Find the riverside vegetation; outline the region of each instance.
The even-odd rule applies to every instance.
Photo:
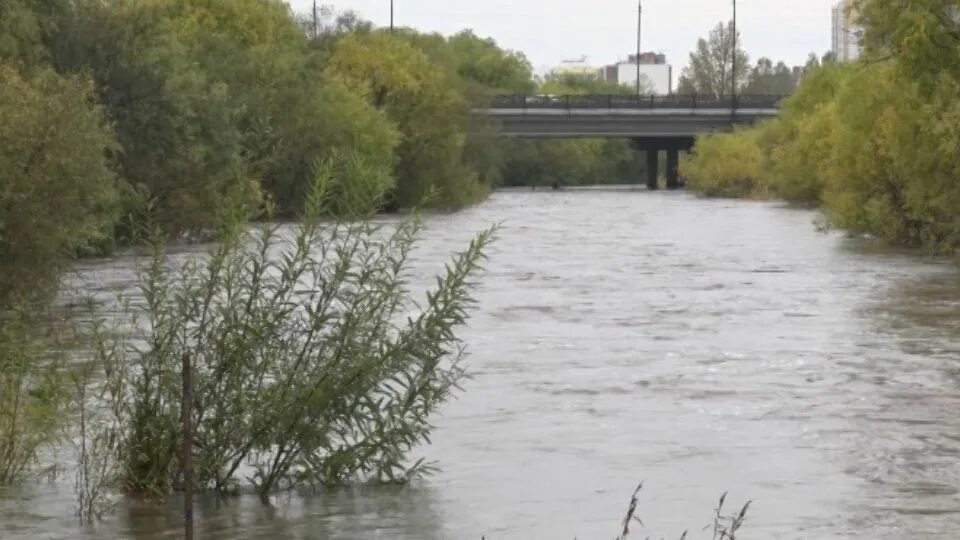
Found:
[[[406,460],[410,451],[430,437],[429,414],[457,388],[463,349],[455,331],[467,317],[473,280],[493,231],[484,231],[446,268],[422,305],[414,303],[404,285],[404,271],[419,228],[415,216],[390,229],[370,224],[372,213],[420,206],[457,209],[483,199],[494,186],[635,180],[644,164],[624,142],[595,140],[503,143],[493,128],[468,114],[496,93],[607,93],[631,91],[576,77],[535,78],[525,57],[465,31],[450,38],[407,30],[381,31],[349,14],[317,22],[298,19],[281,0],[6,0],[0,4],[0,484],[51,471],[39,457],[47,448],[75,448],[79,515],[89,521],[102,513],[116,489],[158,499],[184,488],[178,452],[181,359],[193,360],[195,488],[227,494],[249,486],[264,498],[282,487],[330,485],[359,480],[400,482],[428,468]],[[897,10],[878,1],[863,4],[868,59],[850,66],[815,60],[778,120],[732,134],[702,137],[682,169],[693,189],[715,196],[776,196],[824,208],[832,224],[894,242],[954,254],[960,241],[956,189],[960,67],[951,3],[943,0]],[[123,244],[148,248],[148,263],[140,277],[143,302],[125,298],[126,321],[99,319],[90,329],[50,323],[47,304],[74,257],[107,253]],[[680,90],[707,94],[731,81],[708,62],[727,42],[722,25],[693,53]],[[783,67],[763,58],[750,68],[744,53],[736,84],[761,93],[789,91]],[[204,258],[171,267],[164,247],[170,239],[215,238],[219,241]],[[293,227],[247,223],[270,218],[297,218]]]
[[[469,104],[482,102],[501,84],[531,79],[528,61],[468,32],[448,38],[403,30],[390,35],[348,14],[305,26],[281,0],[53,0],[11,0],[0,3],[0,485],[16,482],[49,470],[49,450],[75,450],[78,513],[85,521],[98,518],[118,491],[159,499],[186,487],[227,493],[249,484],[264,498],[280,487],[335,484],[359,480],[399,482],[428,469],[428,464],[407,462],[407,453],[430,436],[429,414],[454,391],[463,373],[457,329],[467,317],[473,280],[493,231],[484,231],[440,273],[435,288],[417,303],[406,289],[406,262],[420,229],[415,214],[393,229],[370,222],[375,211],[431,205],[452,210],[485,197],[500,170],[499,150],[483,129],[469,130]],[[147,253],[138,297],[120,299],[126,317],[101,317],[91,306],[92,327],[58,319],[49,307],[62,274],[77,255],[105,253],[120,245],[138,246]],[[192,360],[195,485],[185,486],[179,450],[181,359]],[[170,239],[199,238],[218,240],[206,257],[172,267],[164,247]],[[296,218],[293,227],[249,226],[249,221]]]
[[[921,248],[937,254],[957,255],[960,248],[960,166],[957,159],[960,136],[957,119],[960,114],[960,36],[956,31],[956,3],[944,0],[902,5],[866,0],[859,3],[866,52],[863,59],[854,63],[812,62],[794,95],[784,101],[781,117],[734,133],[699,137],[694,152],[681,166],[691,188],[708,196],[739,197],[779,197],[795,203],[823,208],[827,224],[891,244]]]

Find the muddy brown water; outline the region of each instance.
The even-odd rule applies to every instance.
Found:
[[[634,485],[644,479],[635,535],[676,538],[686,529],[699,539],[720,493],[729,490],[731,503],[754,500],[743,539],[956,539],[960,523],[960,275],[952,264],[868,247],[862,242],[816,231],[814,214],[773,203],[705,201],[683,194],[624,189],[549,192],[501,191],[479,207],[455,214],[430,217],[414,262],[415,281],[426,280],[450,251],[464,247],[474,231],[497,221],[503,224],[482,279],[475,316],[463,333],[472,353],[464,393],[446,405],[436,421],[434,444],[417,452],[440,465],[439,473],[404,488],[370,487],[278,496],[268,508],[253,497],[200,500],[198,538],[223,539],[535,539],[614,538]],[[125,500],[108,520],[94,529],[78,528],[73,517],[72,479],[28,485],[0,490],[0,539],[116,538],[151,539],[181,538],[177,500],[159,508]],[[134,285],[132,256],[82,263],[73,284],[105,296]]]

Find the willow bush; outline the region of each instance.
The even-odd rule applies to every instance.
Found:
[[[222,226],[222,241],[206,256],[172,266],[161,244],[156,244],[152,261],[140,279],[143,301],[130,303],[131,326],[137,331],[104,342],[100,354],[112,391],[108,394],[118,417],[116,458],[123,487],[132,492],[160,497],[179,487],[178,455],[181,360],[187,354],[193,363],[195,487],[225,493],[238,490],[246,478],[263,498],[276,489],[304,485],[329,485],[358,480],[401,482],[424,470],[423,462],[409,463],[407,453],[430,438],[430,414],[453,393],[464,373],[461,363],[464,348],[455,331],[467,318],[473,280],[494,230],[483,231],[449,263],[421,304],[412,299],[406,280],[409,257],[421,227],[416,217],[394,225],[376,224],[366,219],[381,201],[369,195],[382,185],[383,171],[352,158],[345,167],[331,159],[319,164],[300,225],[263,225],[251,230],[235,221]]]
[[[764,172],[765,156],[756,130],[740,130],[729,134],[711,134],[698,137],[693,152],[681,161],[680,172],[686,179],[691,189],[707,197],[750,197],[763,195],[766,191],[767,185]]]
[[[32,313],[18,308],[0,314],[0,485],[13,483],[23,479],[39,465],[38,454],[61,439],[70,396],[66,386],[62,358],[57,352],[51,352],[47,349],[54,341],[30,330],[35,322]]]

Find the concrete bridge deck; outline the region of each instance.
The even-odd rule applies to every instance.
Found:
[[[485,115],[498,121],[502,136],[520,138],[629,138],[640,137],[689,138],[701,133],[732,130],[735,125],[748,124],[778,115],[781,96],[739,96],[735,99],[691,96],[496,96],[489,109],[476,109],[473,114]]]
[[[503,95],[493,98],[490,108],[473,110],[473,114],[495,120],[499,127],[499,132],[503,137],[535,139],[584,138],[627,138],[639,150],[647,152],[647,184],[650,189],[658,188],[659,152],[666,151],[667,189],[680,188],[678,173],[679,152],[691,149],[697,134],[731,131],[738,125],[746,125],[778,115],[782,96],[665,96],[597,95],[539,96]]]

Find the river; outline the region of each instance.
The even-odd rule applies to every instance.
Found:
[[[211,539],[519,539],[607,539],[615,536],[635,483],[644,479],[634,535],[676,538],[686,529],[700,539],[719,495],[726,490],[733,505],[754,501],[740,539],[926,539],[955,537],[960,521],[960,275],[952,264],[873,248],[839,234],[817,232],[814,213],[763,202],[702,201],[686,194],[613,189],[551,192],[503,191],[482,205],[460,213],[430,217],[414,262],[416,280],[427,280],[451,251],[464,247],[473,233],[495,221],[503,224],[477,293],[478,307],[464,335],[471,352],[466,390],[437,416],[434,443],[418,453],[438,463],[441,471],[406,488],[361,488],[279,497],[267,508],[253,497],[201,501],[198,538]],[[76,528],[70,481],[24,486],[0,492],[0,538],[179,538],[177,504],[156,508],[128,501],[94,531]],[[133,259],[122,256],[80,265],[75,280],[102,293],[131,285]]]

